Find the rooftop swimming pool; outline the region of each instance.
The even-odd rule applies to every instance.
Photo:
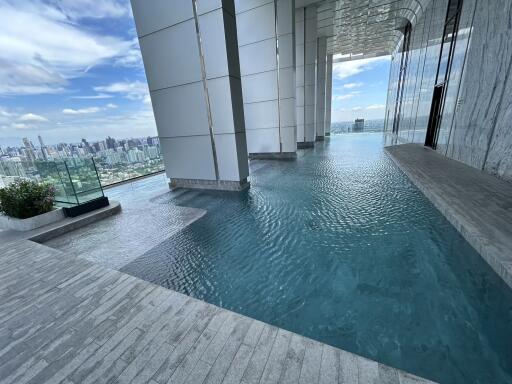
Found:
[[[130,274],[223,307],[445,384],[493,383],[512,383],[512,292],[481,258],[384,153],[382,134],[352,134],[335,136],[309,150],[301,151],[296,161],[261,161],[252,164],[251,188],[243,193],[229,193],[190,191],[162,194],[153,201],[162,206],[170,204],[207,210],[207,214],[120,269]]]

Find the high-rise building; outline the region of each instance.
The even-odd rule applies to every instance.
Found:
[[[109,137],[107,137],[105,141],[106,143],[106,148],[109,149],[115,149],[117,146],[116,140],[113,138]]]
[[[48,156],[49,157],[47,148],[44,143],[42,138],[39,134],[38,136],[38,140],[40,145],[40,149],[43,160],[48,160]]]
[[[35,149],[31,141],[27,138],[23,138],[22,141],[24,145],[24,154],[28,161],[32,161],[36,160],[36,157],[34,149]]]
[[[365,120],[361,118],[358,118],[357,120],[356,118],[352,128],[353,133],[354,132],[360,132],[364,131],[365,124]]]

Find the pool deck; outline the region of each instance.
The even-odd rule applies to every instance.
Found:
[[[503,280],[512,288],[512,184],[504,181],[460,162],[452,160],[430,149],[418,144],[404,144],[384,148],[399,167],[461,234],[481,255]]]
[[[76,230],[117,214],[121,211],[121,204],[117,201],[111,200],[108,206],[72,218],[66,216],[63,220],[28,231],[4,230],[0,230],[0,243],[13,241],[16,240],[30,240],[38,242],[44,242]]]
[[[223,309],[94,263],[27,240],[0,244],[0,377],[0,383],[75,383],[242,383],[305,383],[418,384],[430,382],[347,352]]]

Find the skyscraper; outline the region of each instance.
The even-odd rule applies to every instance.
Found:
[[[40,145],[41,152],[45,161],[49,160],[48,159],[48,153],[47,148],[44,143],[42,138],[39,134],[38,136],[38,140]]]
[[[115,149],[117,145],[116,146],[116,141],[113,137],[112,139],[110,136],[106,138],[106,145],[108,149]]]
[[[32,143],[29,139],[25,137],[25,138],[22,139],[25,149],[25,155],[29,161],[34,161],[36,158],[34,150],[34,147]]]

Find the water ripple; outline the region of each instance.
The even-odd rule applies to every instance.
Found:
[[[488,266],[383,153],[380,135],[344,135],[306,151],[294,162],[258,162],[257,170],[251,174],[251,189],[241,194],[189,191],[171,199],[166,194],[156,198],[156,203],[206,209],[206,215],[159,245],[123,269],[129,273],[221,306],[443,383],[512,383],[512,293]]]

